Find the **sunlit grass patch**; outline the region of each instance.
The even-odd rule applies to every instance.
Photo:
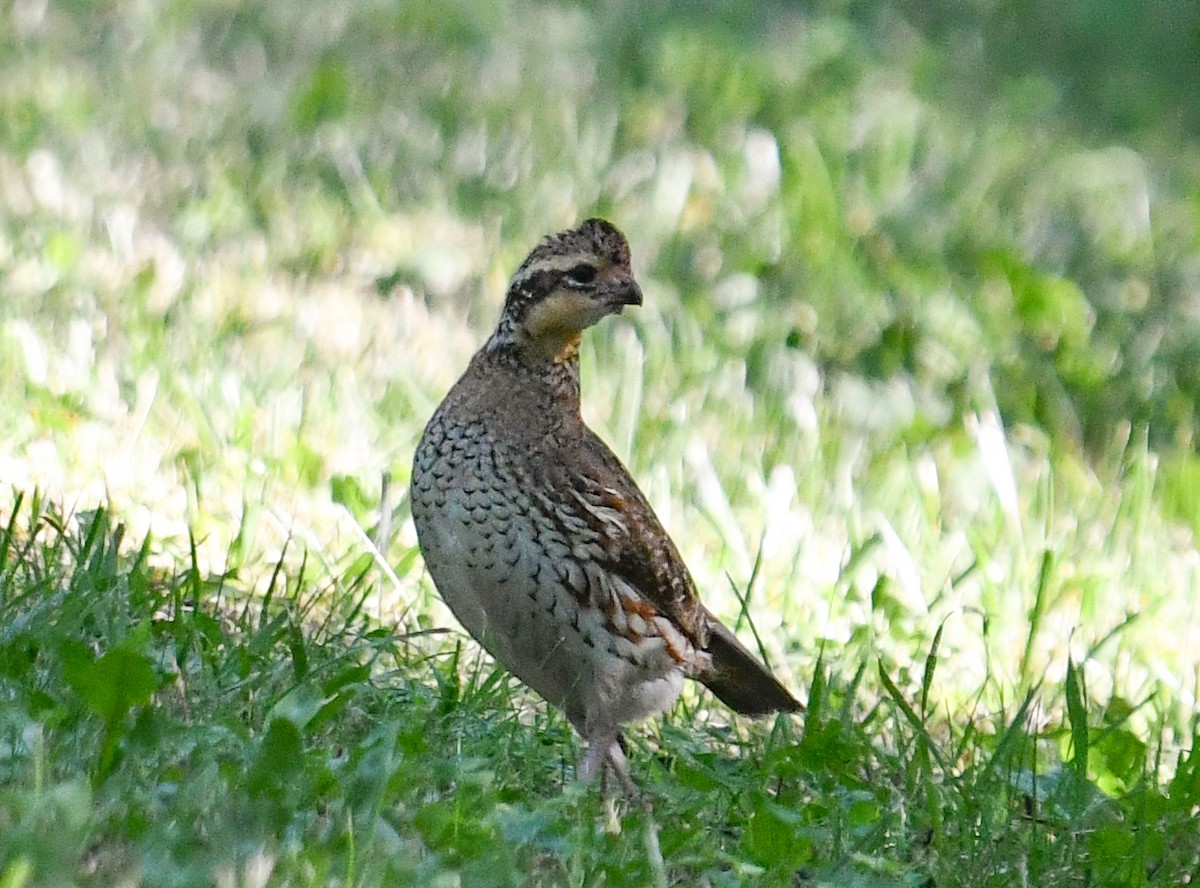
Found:
[[[1089,874],[1101,884],[1125,884],[1151,872],[1172,880],[1198,863],[1192,835],[1198,771],[1192,758],[1180,758],[1160,790],[1149,764],[1165,752],[1148,747],[1120,704],[1097,707],[1073,663],[1065,681],[1065,719],[1040,726],[1030,720],[1036,690],[988,716],[943,720],[932,692],[944,667],[938,635],[926,650],[919,679],[902,689],[886,664],[876,674],[883,694],[866,709],[862,692],[875,668],[864,661],[853,677],[816,663],[803,724],[783,718],[747,732],[714,710],[686,701],[654,731],[631,737],[631,758],[653,810],[629,809],[620,835],[607,834],[596,792],[569,780],[575,744],[565,720],[539,706],[459,642],[448,648],[432,636],[381,630],[363,613],[370,588],[359,569],[322,582],[276,570],[265,596],[248,595],[237,576],[207,577],[189,565],[169,574],[148,565],[147,549],[103,511],[67,517],[35,497],[22,500],[0,534],[0,682],[7,699],[0,725],[0,871],[11,884],[427,884],[442,877],[487,884],[648,883],[792,878],[855,884],[1003,884],[1017,863],[1057,881]]]
[[[1197,638],[1196,279],[1195,150],[1164,132],[1118,142],[1075,131],[1053,109],[1053,84],[1022,82],[973,107],[954,106],[926,82],[954,52],[892,18],[872,23],[769,6],[663,12],[620,2],[602,11],[468,2],[443,5],[109,7],[16,3],[0,27],[0,874],[0,884],[736,884],[748,881],[867,885],[1175,884],[1195,871]],[[495,321],[507,276],[539,236],[598,212],[628,231],[647,305],[590,333],[584,343],[584,414],[632,469],[685,555],[710,606],[761,649],[811,707],[805,721],[737,722],[698,690],[629,741],[635,773],[655,802],[651,817],[631,809],[622,836],[603,835],[597,795],[570,781],[578,743],[563,720],[498,671],[458,632],[423,571],[405,499],[411,453],[425,420]]]

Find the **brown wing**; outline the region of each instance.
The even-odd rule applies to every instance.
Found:
[[[576,452],[579,464],[570,467],[569,473],[575,497],[581,504],[581,516],[601,536],[603,552],[600,560],[603,567],[626,581],[662,614],[670,618],[694,644],[703,649],[707,647],[709,634],[708,616],[699,599],[694,582],[677,549],[628,471],[602,440],[585,427],[581,445]]]
[[[581,516],[601,541],[599,561],[605,569],[624,579],[658,611],[671,619],[697,647],[708,652],[712,661],[696,677],[731,708],[746,715],[763,715],[774,711],[799,712],[804,706],[701,603],[693,580],[679,552],[627,470],[605,444],[585,427],[577,465],[569,466],[570,486],[581,507]]]

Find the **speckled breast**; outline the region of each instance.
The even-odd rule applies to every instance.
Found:
[[[598,616],[580,607],[586,599],[587,577],[571,556],[571,548],[549,511],[552,506],[532,495],[503,447],[495,444],[482,424],[446,422],[435,416],[416,451],[412,480],[412,512],[424,558],[441,596],[460,622],[493,657],[548,700],[569,710],[575,707],[576,688],[592,679],[591,651],[597,644]]]

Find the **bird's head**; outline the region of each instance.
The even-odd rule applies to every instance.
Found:
[[[492,341],[497,344],[511,344],[524,351],[554,360],[575,352],[581,331],[610,314],[619,313],[625,306],[642,304],[642,294],[631,269],[629,244],[621,231],[605,220],[592,218],[578,226],[547,237],[531,252],[511,278],[500,323]]]

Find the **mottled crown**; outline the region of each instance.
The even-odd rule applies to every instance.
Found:
[[[611,223],[599,218],[590,218],[575,228],[567,229],[546,237],[527,257],[511,278],[506,298],[505,313],[520,317],[524,303],[535,301],[559,283],[565,273],[582,264],[612,267],[628,270],[630,266],[630,248],[625,235]]]
[[[572,263],[584,260],[598,261],[628,270],[630,263],[630,248],[625,235],[608,221],[598,218],[590,218],[575,228],[561,231],[545,238],[528,256],[514,274],[510,286],[510,291],[522,288],[525,282],[543,271],[560,272],[571,267]]]

